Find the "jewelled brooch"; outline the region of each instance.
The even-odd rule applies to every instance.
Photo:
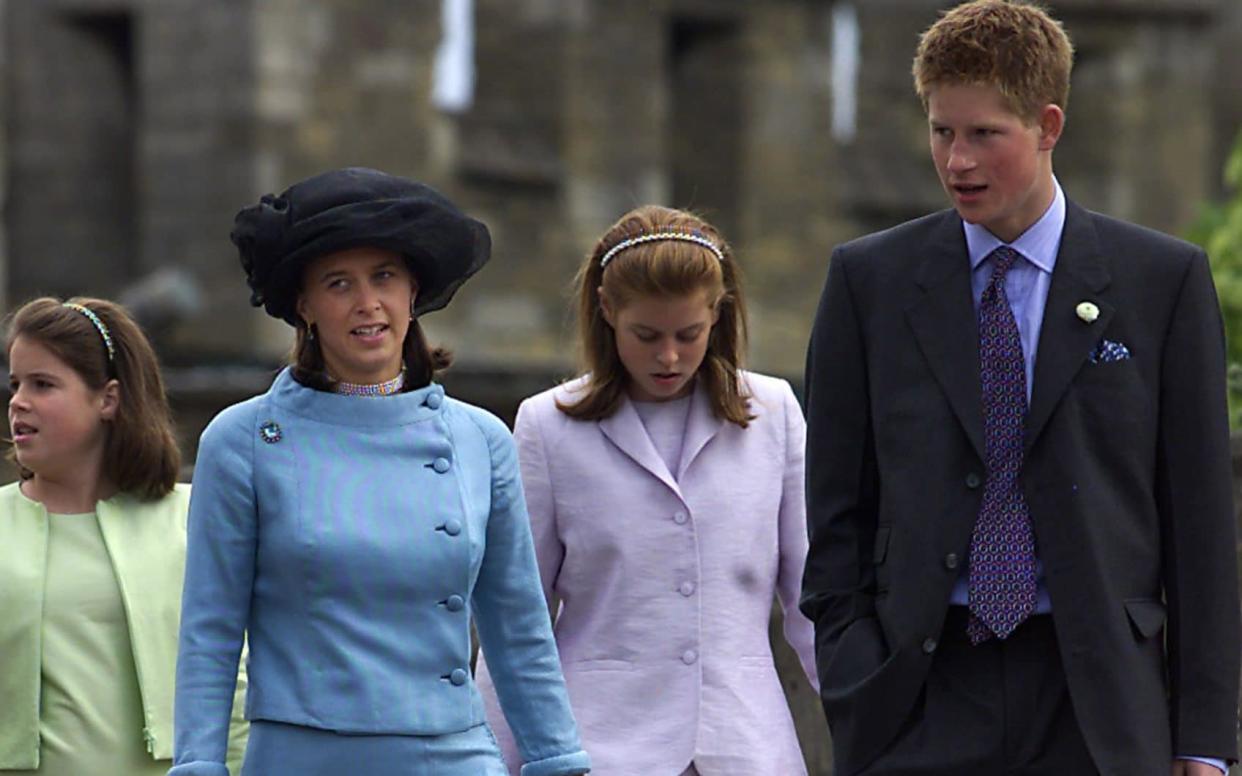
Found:
[[[274,421],[269,420],[263,423],[259,428],[259,434],[261,438],[265,443],[272,444],[279,442],[282,438],[282,431],[279,425]]]

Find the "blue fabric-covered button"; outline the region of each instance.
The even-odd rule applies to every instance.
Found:
[[[456,686],[462,686],[467,682],[468,676],[467,672],[463,669],[459,668],[453,670],[450,675],[450,682]]]
[[[426,397],[425,403],[428,408],[434,410],[439,409],[442,403],[442,396],[437,393],[432,393]]]
[[[455,519],[450,519],[444,524],[443,529],[449,536],[456,536],[460,534],[462,530],[462,526],[461,522]]]
[[[448,459],[442,457],[434,459],[433,468],[437,473],[446,473],[450,468],[450,463]]]
[[[685,650],[681,657],[683,663],[687,665],[692,665],[697,661],[698,657],[697,653],[693,650]]]
[[[449,611],[456,612],[461,611],[464,607],[465,603],[462,596],[454,594],[454,595],[449,596],[445,603],[446,607]]]

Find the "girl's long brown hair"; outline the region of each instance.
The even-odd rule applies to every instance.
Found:
[[[40,297],[21,306],[10,319],[5,344],[6,358],[18,336],[45,347],[80,376],[91,390],[102,390],[112,378],[119,383],[119,406],[107,432],[101,476],[120,490],[147,501],[161,498],[173,490],[180,465],[180,453],[156,353],[139,326],[121,306],[103,299],[76,297],[67,301],[92,310],[109,331],[115,353],[111,360],[100,332],[86,315],[51,297]],[[24,481],[35,474],[19,464],[12,448],[7,453]]]
[[[603,235],[582,265],[575,280],[581,360],[587,383],[572,403],[558,403],[559,410],[576,419],[597,420],[612,415],[619,406],[629,378],[616,350],[615,333],[603,317],[600,295],[605,294],[614,310],[619,310],[638,296],[677,297],[704,290],[719,316],[710,333],[707,352],[696,377],[704,382],[715,416],[745,428],[753,417],[740,377],[747,336],[745,306],[741,274],[729,246],[714,227],[690,212],[647,204],[625,214]],[[661,240],[635,245],[616,253],[603,268],[599,260],[624,239],[663,232],[694,233],[713,242],[725,257],[720,260],[709,248],[689,241]]]

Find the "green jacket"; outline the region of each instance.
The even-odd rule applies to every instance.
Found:
[[[178,484],[173,492],[157,502],[143,502],[123,493],[97,503],[98,522],[119,586],[128,622],[145,721],[143,733],[153,760],[171,759],[173,744],[173,699],[186,545],[186,524],[190,486]],[[49,528],[46,508],[22,494],[16,482],[0,488],[0,657],[0,771],[38,768],[40,756],[40,703],[42,668],[41,636]],[[246,680],[243,669],[238,679],[229,744],[230,772],[239,773],[248,727],[242,716]]]

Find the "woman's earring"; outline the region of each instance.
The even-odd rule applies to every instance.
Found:
[[[409,311],[410,315],[410,319],[411,321],[415,320],[415,300],[411,299]]]
[[[313,323],[307,327],[307,340],[313,343],[316,338],[316,334],[315,329]]]

